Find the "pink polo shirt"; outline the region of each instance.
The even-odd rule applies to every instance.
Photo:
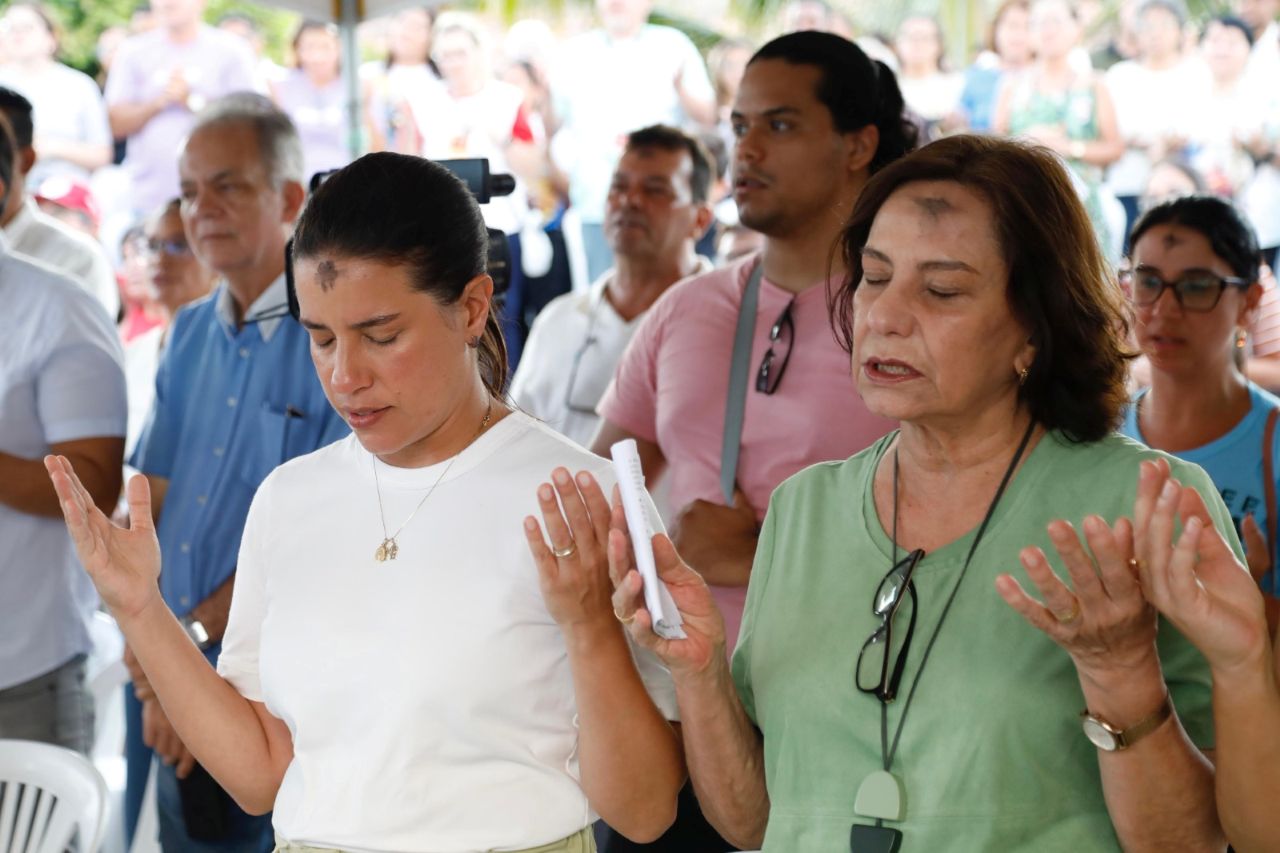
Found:
[[[666,292],[648,312],[626,352],[598,410],[610,423],[659,446],[668,464],[669,505],[677,512],[696,499],[724,503],[720,485],[721,451],[728,380],[739,306],[756,254],[730,266],[684,280]],[[769,331],[794,295],[764,279],[761,284],[750,365],[737,482],[762,520],[774,488],[793,474],[814,463],[848,458],[897,426],[895,422],[871,414],[863,404],[852,379],[850,357],[838,345],[829,321],[824,288],[817,285],[796,295],[792,315],[796,332],[785,373],[772,396],[755,391],[755,378],[769,343]],[[712,587],[725,619],[731,652],[737,637],[747,588]]]

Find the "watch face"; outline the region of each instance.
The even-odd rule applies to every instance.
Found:
[[[1084,732],[1091,742],[1098,748],[1108,752],[1116,750],[1118,745],[1115,735],[1096,720],[1087,716],[1083,721]]]

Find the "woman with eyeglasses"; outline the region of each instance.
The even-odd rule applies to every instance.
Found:
[[[160,560],[145,478],[129,482],[130,528],[115,527],[92,506],[65,458],[46,459],[80,558],[118,622],[165,713],[190,753],[247,812],[272,812],[278,850],[592,853],[591,824],[598,816],[637,841],[653,840],[671,824],[684,775],[669,676],[652,655],[632,648],[612,612],[605,546],[613,514],[604,492],[613,482],[612,467],[504,402],[506,359],[487,268],[487,234],[478,204],[455,175],[425,158],[379,152],[334,173],[312,196],[299,219],[292,248],[293,309],[310,337],[311,356],[327,398],[352,428],[352,435],[277,468],[256,491],[240,543],[234,592],[216,671],[211,668],[157,593]]]
[[[1136,393],[1121,430],[1133,438],[1203,467],[1220,491],[1244,542],[1251,567],[1269,595],[1272,629],[1280,612],[1275,572],[1265,575],[1275,563],[1277,543],[1276,485],[1280,438],[1276,430],[1280,400],[1248,379],[1244,371],[1248,327],[1262,298],[1259,248],[1252,228],[1230,203],[1216,196],[1196,195],[1165,202],[1147,211],[1136,223],[1130,237],[1130,260],[1121,280],[1134,305],[1136,341],[1150,363],[1150,387]]]
[[[734,660],[726,664],[724,627],[705,585],[662,536],[653,540],[657,562],[683,617],[687,640],[657,638],[619,535],[612,544],[616,612],[638,641],[666,659],[675,681],[690,772],[705,813],[730,841],[768,851],[1078,851],[1222,849],[1210,764],[1200,749],[1213,746],[1208,666],[1184,638],[1158,622],[1133,567],[1148,563],[1169,534],[1150,520],[1163,471],[1200,491],[1214,525],[1234,543],[1229,515],[1203,471],[1115,434],[1126,400],[1125,310],[1083,207],[1060,160],[1046,149],[995,137],[948,136],[884,168],[865,186],[842,237],[849,278],[831,300],[833,326],[851,356],[856,388],[872,413],[901,420],[901,429],[847,460],[812,466],[777,487],[764,522]],[[1021,562],[1039,601],[1008,574]]]

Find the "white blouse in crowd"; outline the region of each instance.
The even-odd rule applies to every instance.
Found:
[[[608,494],[614,482],[611,466],[517,410],[503,419],[459,455],[447,475],[398,536],[399,559],[378,563],[373,556],[383,537],[371,457],[353,436],[285,464],[268,477],[255,496],[243,536],[230,621],[217,669],[244,697],[261,702],[289,726],[295,751],[274,804],[274,829],[291,842],[356,851],[429,850],[435,853],[522,849],[567,837],[595,820],[579,784],[575,694],[562,633],[546,609],[522,528],[524,516],[539,515],[535,491],[557,465],[593,472]],[[388,532],[396,532],[445,469],[446,463],[408,470],[377,463]],[[678,718],[670,676],[656,658],[637,649],[634,655],[649,695],[668,720]]]

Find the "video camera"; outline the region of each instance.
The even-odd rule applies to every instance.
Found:
[[[435,161],[461,179],[478,204],[488,204],[493,198],[509,195],[515,190],[515,179],[509,174],[491,172],[489,161],[484,158],[436,160]],[[510,284],[512,260],[507,234],[500,230],[487,227],[488,239],[487,264],[486,272],[494,281],[494,296],[499,299],[505,294]],[[292,239],[286,246],[286,276],[289,311],[297,319],[300,315],[294,284],[292,266]],[[316,172],[309,181],[308,193],[312,193],[339,169]]]

